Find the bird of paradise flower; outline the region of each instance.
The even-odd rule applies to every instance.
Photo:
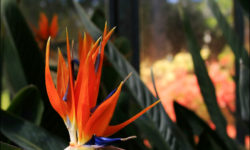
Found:
[[[155,105],[160,102],[159,100],[152,104],[128,120],[118,125],[109,125],[112,117],[124,82],[129,78],[130,74],[122,81],[118,87],[109,94],[101,104],[97,105],[97,98],[99,90],[100,81],[104,55],[104,48],[112,34],[114,30],[114,28],[108,32],[107,27],[106,23],[103,34],[95,43],[88,34],[85,34],[84,38],[79,45],[79,67],[76,79],[74,79],[73,70],[74,60],[71,59],[70,48],[67,29],[66,32],[67,54],[68,68],[59,49],[57,77],[57,87],[54,85],[49,67],[50,39],[49,37],[46,48],[45,78],[47,93],[51,104],[55,111],[60,115],[68,129],[70,137],[70,145],[65,149],[68,150],[93,149],[95,148],[108,146],[117,141],[123,141],[134,137],[124,138],[107,138],[117,132],[138,118]]]

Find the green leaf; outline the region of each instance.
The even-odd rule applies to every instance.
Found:
[[[206,127],[207,131],[208,130],[210,129],[208,125],[196,115],[195,114],[195,113],[182,106],[176,102],[174,102],[174,107],[176,115],[177,123],[179,125],[181,125],[181,120],[182,121],[184,120],[186,125],[187,123],[191,128],[193,134],[196,135],[200,135]],[[180,123],[178,123],[179,121]]]
[[[211,119],[216,126],[216,130],[223,140],[228,141],[226,142],[228,150],[229,149],[234,149],[237,147],[227,135],[226,130],[226,121],[217,103],[217,100],[214,86],[209,76],[204,62],[200,54],[200,49],[201,49],[196,40],[192,29],[189,21],[189,17],[185,8],[183,8],[183,12],[181,12],[181,14],[184,26],[189,51],[190,51],[194,65],[195,74],[196,74],[202,95],[207,108],[210,115]]]
[[[226,135],[226,122],[223,116],[217,103],[217,97],[216,99],[215,89],[211,80],[209,76],[204,62],[200,54],[200,49],[201,49],[196,40],[191,27],[188,16],[187,11],[184,10],[184,13],[182,14],[184,27],[186,35],[187,42],[189,51],[191,53],[194,66],[195,73],[197,77],[201,92],[212,120],[215,124],[218,129],[224,134],[225,133]]]
[[[199,138],[199,142],[197,148],[197,149],[201,150],[199,149],[204,150],[224,150],[224,148],[223,148],[218,145],[218,141],[217,141],[213,138],[212,138],[210,134],[205,130],[204,132],[203,130],[203,132]]]
[[[176,115],[177,123],[183,131],[184,129],[188,134],[189,138],[194,138],[194,134],[195,135],[202,137],[205,136],[206,138],[204,139],[207,139],[209,135],[209,140],[211,137],[212,139],[210,140],[216,141],[216,145],[223,149],[227,149],[225,142],[220,137],[216,132],[217,131],[212,130],[206,123],[193,112],[182,106],[176,102],[174,102],[174,107]]]
[[[4,56],[3,59],[3,63],[6,74],[7,79],[10,86],[9,86],[14,93],[18,92],[20,89],[26,85],[27,85],[27,83],[20,61],[16,48],[12,41],[11,41],[9,36],[5,35],[6,36],[2,39],[3,45],[3,49],[2,51]]]
[[[164,148],[164,147],[170,149],[169,145],[165,142],[164,138],[158,138],[162,136],[160,135],[159,130],[158,132],[156,127],[155,129],[154,123],[149,120],[143,117],[140,118],[135,121],[136,125],[139,127],[139,131],[140,130],[147,136],[148,140],[154,142],[152,143],[151,143],[153,148],[157,148],[155,149],[160,150]],[[174,140],[172,136],[171,138]]]
[[[44,59],[41,52],[37,45],[35,40],[22,14],[17,5],[15,0],[2,0],[1,3],[1,10],[2,18],[1,18],[5,26],[6,30],[10,37],[18,53],[25,76],[28,83],[36,85],[40,90],[45,91],[44,80]]]
[[[1,141],[0,142],[0,149],[3,150],[21,150],[21,149],[12,145],[5,143]]]
[[[38,125],[40,124],[42,118],[44,107],[43,102],[41,97],[40,92],[37,87],[33,85],[29,85],[20,90],[13,99],[11,104],[7,110],[8,111],[20,116],[26,120],[28,120]]]
[[[162,105],[157,105],[148,112],[144,119],[146,119],[149,123],[152,122],[156,130],[154,131],[158,131],[158,137],[152,140],[153,143],[159,144],[159,141],[164,141],[168,143],[163,143],[158,146],[162,146],[162,149],[168,149],[170,148],[190,150],[193,149],[189,142],[187,140],[175,124],[174,124],[166,113]],[[105,51],[105,55],[122,78],[125,78],[131,71],[133,74],[125,84],[128,88],[130,92],[137,101],[139,105],[143,108],[153,103],[156,99],[144,84],[141,80],[138,74],[135,70],[126,59],[122,56],[114,45],[110,42],[109,42]],[[75,1],[73,1],[75,7],[82,23],[85,28],[95,40],[101,35],[101,31],[90,21],[86,13],[80,5]],[[144,132],[148,132],[145,129]]]
[[[32,84],[36,86],[40,90],[42,98],[44,102],[44,114],[42,122],[42,126],[51,131],[60,134],[65,130],[64,125],[65,124],[54,126],[55,122],[59,124],[61,120],[57,113],[53,109],[48,99],[46,90],[45,85],[45,74],[44,72],[45,68],[44,61],[44,57],[39,49],[30,29],[27,24],[17,4],[16,5],[16,0],[1,0],[1,19],[6,29],[6,32],[9,36],[16,49],[24,72],[25,78],[28,84]],[[55,132],[60,130],[61,132]]]
[[[237,0],[240,2],[241,6],[244,10],[247,15],[248,15],[248,19],[250,19],[250,4],[249,0]]]
[[[176,118],[176,122],[177,124],[186,136],[190,143],[194,146],[195,146],[194,138],[195,132],[192,130],[199,130],[199,126],[196,128],[195,128],[191,125],[195,125],[197,124],[190,124],[189,120],[190,121],[192,119],[188,116],[187,118],[187,114],[183,114],[184,112],[185,111],[180,111],[180,109],[178,109],[178,103],[174,102],[174,107]],[[191,123],[193,123],[193,121],[191,121]]]
[[[224,37],[234,53],[235,57],[236,57],[236,61],[239,61],[241,58],[246,67],[247,65],[249,69],[250,66],[249,63],[249,56],[245,48],[244,49],[244,45],[242,45],[239,39],[239,38],[234,31],[230,26],[221,12],[217,4],[214,0],[207,0],[208,4],[209,7],[211,11],[214,15],[221,30],[222,30]]]
[[[2,134],[25,150],[61,150],[65,148],[66,146],[65,142],[62,141],[62,140],[55,136],[49,133],[43,129],[27,121],[21,119],[7,112],[0,110],[1,119],[0,130]]]
[[[7,109],[9,106],[11,102],[10,98],[10,94],[8,90],[2,90],[1,93],[0,97],[1,99],[1,104],[0,102],[1,108],[1,109],[6,110],[7,110]]]
[[[241,118],[245,121],[246,121],[250,122],[250,97],[249,93],[250,89],[249,84],[250,86],[250,79],[249,81],[250,72],[249,68],[248,68],[241,62],[240,61],[240,65],[239,82],[239,99],[241,111]]]
[[[118,124],[123,122],[129,118],[134,115],[138,112],[138,105],[132,100],[134,100],[128,92],[125,91],[127,90],[122,90],[120,96],[119,95],[119,100],[116,107],[120,109],[115,109],[114,116],[113,116],[111,121],[110,124]],[[131,124],[120,131],[113,135],[111,136],[114,137],[127,137],[132,135],[136,135],[137,137],[136,139],[128,141],[129,142],[120,143],[118,147],[120,147],[124,149],[141,149],[146,150],[148,149],[143,142],[143,141],[146,137],[145,136],[145,132],[141,132],[139,127],[138,129],[133,122],[132,124]],[[152,134],[151,137],[153,138],[157,138]],[[155,147],[155,146],[151,144],[154,149]],[[116,78],[118,77],[117,75]]]
[[[3,46],[1,44],[0,48],[1,48],[0,53],[0,104],[2,104],[1,96],[2,94],[2,83],[3,69],[3,49],[2,51]],[[2,41],[2,35],[0,35],[1,36],[0,41],[2,44],[3,39]],[[2,32],[2,28],[0,28],[1,34]]]

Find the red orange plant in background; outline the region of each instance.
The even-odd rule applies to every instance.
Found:
[[[48,38],[48,37],[55,38],[57,36],[58,32],[58,16],[56,15],[53,16],[49,25],[49,22],[47,16],[46,17],[45,13],[41,12],[40,15],[40,17],[38,23],[38,28],[36,29],[34,29],[35,35],[35,37],[37,41],[40,48],[41,49],[43,49]]]
[[[209,124],[211,128],[215,128],[214,124],[211,121],[202,97],[197,79],[194,73],[191,55],[186,52],[181,52],[174,57],[172,61],[165,59],[160,60],[156,62],[153,66],[156,82],[157,90],[161,99],[162,99],[162,103],[166,111],[173,120],[175,120],[175,115],[173,105],[173,101],[175,100],[182,105],[190,109],[203,119]],[[207,61],[207,66],[209,75],[215,87],[216,91],[217,100],[218,104],[226,118],[228,123],[227,132],[230,137],[235,138],[236,134],[236,130],[234,124],[234,118],[232,113],[235,112],[235,84],[231,76],[234,74],[233,66],[233,62],[234,58],[233,54],[230,50],[226,49],[217,57],[219,58],[215,60]],[[141,73],[142,79],[146,84],[153,93],[154,91],[153,85],[150,79],[150,70],[147,66],[145,61],[141,66]],[[202,56],[206,59],[208,50],[204,48],[201,52]]]

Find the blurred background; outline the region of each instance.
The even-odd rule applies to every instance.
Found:
[[[216,141],[217,149],[229,149],[228,140],[224,146],[219,145],[220,140],[232,139],[236,143],[242,146],[238,149],[250,149],[249,116],[249,54],[250,50],[249,39],[249,0],[214,0],[210,2],[206,0],[126,0],[77,0],[77,4],[82,8],[93,23],[102,31],[106,20],[110,28],[116,26],[115,32],[111,39],[116,48],[133,67],[142,81],[140,88],[145,86],[150,90],[141,94],[150,92],[157,98],[161,99],[163,108],[171,121],[183,132],[184,137],[190,137],[178,122],[177,112],[174,101],[193,112],[206,126],[217,134],[222,135],[221,139],[216,139],[205,141],[201,140],[201,132],[196,132],[193,128],[195,123],[191,123],[191,127],[194,131],[191,144],[196,149],[205,149],[201,146]],[[39,23],[42,12],[47,16],[49,24],[54,16],[58,16],[58,30],[52,38],[52,61],[51,68],[56,67],[57,57],[57,48],[65,49],[65,28],[69,29],[70,39],[74,40],[75,50],[77,50],[78,36],[84,32],[88,32],[93,36],[91,29],[86,25],[79,10],[71,0],[18,0],[14,2],[19,9],[39,48],[39,52],[44,55],[46,41],[38,37]],[[8,19],[12,13],[1,11],[1,51],[5,50],[1,55],[2,78],[1,95],[1,108],[17,114],[23,110],[23,106],[13,106],[12,110],[8,107],[12,105],[13,99],[18,99],[16,95],[24,87],[31,83],[37,86],[36,82],[27,80],[27,69],[22,69],[24,64],[21,52],[16,49],[22,48],[17,40],[24,41],[26,37],[15,39],[15,30],[22,29],[18,28],[19,24],[15,24],[16,28],[11,26]],[[118,133],[117,136],[138,135],[136,140],[118,144],[121,148],[130,149],[160,149],[155,141],[151,139],[149,135],[158,136],[145,133],[146,127],[141,120]],[[138,99],[130,90],[134,88],[129,86],[124,88],[119,101],[117,113],[112,121],[114,123],[121,122],[136,112],[143,106],[148,103]],[[107,58],[105,58],[99,99],[101,99],[114,89],[123,78],[121,71],[113,64],[112,57],[107,54]],[[50,116],[54,111],[47,107],[48,102],[44,101],[44,108],[39,107],[43,113],[38,125],[66,141],[68,136],[58,115]],[[20,142],[13,140],[5,128],[1,126],[1,141],[25,148]],[[161,134],[161,128],[159,127],[160,136],[167,144],[170,149],[182,149],[175,142],[174,138]],[[215,119],[217,110],[225,119],[225,127],[226,135],[216,131],[221,129]],[[206,90],[209,96],[215,94],[216,97],[212,105],[205,97]],[[206,81],[211,81],[215,93],[209,94],[211,89]],[[41,93],[41,99],[46,99],[38,84],[38,88]],[[149,118],[156,122],[157,118],[149,114]],[[31,103],[25,105],[37,105],[38,101]],[[165,132],[174,135],[175,130]],[[194,59],[202,61],[199,65]],[[197,52],[190,50],[198,47]],[[195,53],[203,58],[199,60]],[[77,51],[72,55],[77,58]],[[53,75],[56,79],[56,68]],[[168,122],[164,125],[169,126]],[[127,68],[119,68],[122,70]]]

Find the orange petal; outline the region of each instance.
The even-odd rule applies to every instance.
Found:
[[[77,123],[79,136],[79,140],[82,144],[83,143],[87,141],[84,141],[91,137],[90,136],[86,136],[86,133],[82,134],[88,120],[90,116],[90,111],[91,109],[90,104],[92,99],[90,99],[90,95],[91,96],[93,89],[95,92],[97,88],[95,86],[96,77],[94,69],[94,65],[93,61],[90,56],[90,52],[91,53],[90,51],[85,61],[80,61],[81,65],[80,63],[81,69],[80,67],[81,72],[81,76],[79,76],[78,85],[75,87],[79,89],[75,89],[76,94],[76,98],[78,98],[77,109]],[[97,99],[93,100],[96,101],[96,100]]]
[[[92,86],[95,87],[91,89],[90,93],[90,108],[92,108],[96,105],[96,101],[98,96],[100,82],[103,62],[104,53],[104,49],[107,42],[107,41],[102,40],[102,41],[99,47],[93,47],[97,49],[93,51],[91,49],[92,53],[91,56],[92,54],[93,61],[96,61],[98,54],[100,54],[99,63],[98,69],[96,73],[94,73],[92,73],[93,78],[95,75],[96,74],[96,76],[94,80],[95,83],[92,83]],[[114,27],[106,36],[107,30],[107,24],[105,24],[105,30],[104,28],[103,38],[107,40],[108,40],[112,34],[114,30]],[[96,44],[93,45],[96,46]]]
[[[72,121],[74,119],[75,115],[75,100],[73,84],[74,84],[73,81],[73,77],[72,70],[71,61],[70,46],[69,41],[67,28],[66,30],[66,34],[67,50],[67,54],[69,75],[69,83],[68,96],[67,103],[69,107],[68,106],[69,118]]]
[[[95,69],[94,60],[92,58],[88,58],[90,59],[89,70],[89,77],[88,79],[89,83],[88,81],[89,92],[88,90],[89,94],[89,104],[90,109],[94,108],[96,105],[96,103],[98,95],[99,89],[99,85],[98,83],[100,80],[96,74]]]
[[[82,55],[80,62],[79,70],[78,73],[74,89],[75,93],[75,98],[76,104],[77,106],[79,102],[83,100],[80,96],[81,93],[88,95],[88,99],[84,98],[84,99],[88,101],[88,104],[91,103],[91,107],[89,106],[88,106],[90,110],[93,106],[92,105],[94,102],[94,107],[97,99],[93,100],[91,97],[91,100],[90,99],[90,94],[88,93],[94,93],[91,91],[97,91],[95,90],[100,88],[98,86],[97,89],[94,83],[93,85],[93,81],[95,84],[96,80],[96,75],[92,72],[94,72],[94,66],[92,58],[91,60],[90,57],[92,52],[96,49],[99,39],[93,46],[91,50],[88,52],[87,57],[88,58],[83,58],[86,56]],[[88,115],[89,111],[87,107],[86,112]],[[88,88],[88,91],[85,91],[83,88]],[[85,85],[86,81],[84,80],[88,80],[88,81],[87,85]],[[86,109],[83,109],[78,108],[76,109],[84,110]],[[85,86],[83,87],[82,84],[84,84]],[[84,124],[81,126],[85,126]],[[92,102],[92,100],[95,101],[93,102]],[[76,113],[79,114],[79,113],[80,112]],[[98,90],[97,93],[98,95]],[[83,105],[82,103],[81,105]]]
[[[93,87],[89,90],[90,100],[90,108],[92,108],[96,106],[96,103],[99,91],[99,88],[101,76],[101,58],[98,58],[100,59],[99,61],[99,65],[97,73],[95,69],[96,66],[94,65],[94,61],[96,61],[97,56],[95,56],[92,60],[92,64],[93,64],[90,70],[90,75],[93,77],[88,80],[90,80],[89,83],[89,87]],[[101,57],[101,55],[99,56]]]
[[[39,31],[38,35],[40,39],[41,38],[43,40],[47,40],[47,39],[49,36],[49,27],[48,20],[45,14],[44,13],[40,13],[39,26]]]
[[[83,54],[82,55],[83,51],[83,39],[80,32],[79,32],[78,36],[78,40],[79,44],[78,47],[78,51],[79,63],[80,61],[77,77],[75,83],[74,91],[75,95],[76,105],[77,105],[78,98],[80,93],[80,88],[83,76],[82,74],[84,70],[84,66],[85,62],[82,56]]]
[[[50,35],[52,38],[56,37],[56,36],[58,32],[58,16],[56,15],[54,15],[51,22],[50,29]]]
[[[75,89],[75,93],[76,101],[78,101],[78,99],[80,91],[80,85],[82,81],[83,78],[86,78],[82,76],[84,75],[82,75],[83,73],[86,69],[84,67],[86,59],[87,54],[83,53],[85,52],[79,52],[81,53],[80,62],[79,68],[76,81],[74,91]],[[100,39],[98,39],[92,47],[92,49],[95,49],[98,45]],[[81,51],[85,51],[83,49],[83,46]],[[81,42],[84,43],[84,41]],[[90,38],[92,39],[91,36]]]
[[[105,25],[103,35],[103,37],[105,37],[107,33],[107,22],[106,20]]]
[[[87,38],[88,38],[86,33],[84,33],[84,37],[82,43],[82,50],[81,54],[80,58],[81,56],[80,62],[81,60],[85,61],[86,58],[89,50],[89,49],[87,48],[91,46],[88,46]]]
[[[85,59],[87,54],[91,49],[91,48],[93,41],[92,36],[91,38],[90,34],[86,33],[84,35],[84,41],[83,45],[85,53]]]
[[[84,46],[82,44],[82,49],[80,53],[81,57],[80,55],[80,61],[79,68],[76,80],[74,89],[75,93],[75,95],[76,105],[77,105],[79,97],[81,90],[80,90],[81,88],[82,80],[87,78],[86,73],[84,76],[83,74],[86,70],[86,66],[85,68],[86,63],[86,59],[87,53],[85,52],[88,52],[84,50]],[[87,39],[85,32],[84,35],[84,40],[82,42],[83,44],[85,40],[86,42],[86,37]]]
[[[101,40],[101,37],[94,43],[94,45],[91,47],[90,51],[89,50],[87,54],[88,56],[91,56],[93,60],[93,55],[95,55],[95,53],[98,53],[101,43],[99,44],[100,40]],[[99,44],[99,45],[98,44]]]
[[[129,124],[136,120],[138,118],[142,115],[147,111],[153,107],[161,101],[159,100],[155,102],[140,112],[128,120],[118,125],[115,125],[107,127],[107,128],[103,134],[102,134],[98,136],[102,136],[107,137],[112,135],[128,125]]]
[[[68,68],[67,67],[61,52],[62,51],[58,50],[58,53],[59,57],[58,55],[57,76],[57,91],[60,98],[61,100],[65,94],[68,84],[69,76]]]
[[[83,60],[81,59],[85,60],[89,51],[90,51],[91,47],[93,43],[93,39],[92,38],[88,33],[84,33],[84,37],[82,40],[80,33],[79,35],[79,39],[78,37],[79,41],[79,47],[78,52],[80,60]],[[82,57],[84,58],[81,58]]]
[[[52,106],[55,110],[63,119],[64,120],[66,119],[65,102],[61,99],[60,99],[54,84],[52,79],[49,67],[49,59],[50,43],[50,39],[49,37],[46,48],[46,53],[45,70],[45,83],[47,92],[50,102]]]
[[[92,77],[89,77],[89,66],[90,58],[89,60],[85,62],[81,62],[85,64],[82,64],[82,65],[85,70],[82,73],[81,82],[77,88],[80,88],[78,89],[77,90],[78,94],[79,94],[77,106],[77,121],[78,131],[79,135],[78,135],[80,143],[83,140],[85,140],[82,133],[88,120],[90,115],[89,98],[89,92],[88,92],[91,87],[89,89],[88,84],[89,80],[88,79]]]
[[[79,97],[80,98],[78,102],[77,109],[77,121],[78,133],[79,141],[81,141],[83,137],[83,132],[90,115],[90,110],[88,102],[88,88],[82,88],[82,90]],[[82,84],[83,87],[86,87],[87,81],[86,84]]]
[[[105,130],[107,127],[113,115],[117,101],[119,97],[123,83],[122,81],[121,83],[114,94],[106,100],[97,108],[88,121],[85,129],[84,132],[86,135],[91,136],[94,134],[98,135],[96,136],[102,135]]]
[[[97,72],[98,76],[99,79],[101,75],[102,64],[103,65],[104,50],[105,46],[106,46],[107,42],[111,36],[115,29],[114,27],[107,35],[103,33],[103,39],[101,43],[101,55],[99,67]],[[106,25],[105,28],[107,28]]]
[[[97,49],[101,48],[100,47],[99,45],[98,47],[95,51],[92,55],[92,59],[95,63],[97,57],[99,53],[99,51]]]
[[[95,51],[94,50],[92,55],[91,53],[94,62],[95,61],[96,61],[98,55],[100,55],[98,69],[97,67],[97,72],[93,73],[92,72],[92,77],[96,77],[94,79],[94,83],[92,83],[92,86],[95,87],[90,90],[93,90],[89,92],[91,93],[90,96],[90,108],[92,108],[96,105],[96,101],[98,96],[100,82],[102,69],[104,54],[105,44],[106,46],[107,41],[106,42],[103,40],[100,45],[100,47],[99,45]],[[104,39],[108,40],[112,33],[113,33],[114,29],[107,34],[108,37],[105,37],[107,30],[107,25],[105,25],[104,34],[103,32],[103,37]]]
[[[100,44],[99,43],[102,38],[103,37],[99,37],[97,41],[93,44],[90,51],[90,56],[91,54],[93,58],[93,54],[94,56],[96,52],[97,54],[100,47]]]
[[[116,27],[113,27],[105,37],[104,40],[105,45],[113,33],[115,31]]]

